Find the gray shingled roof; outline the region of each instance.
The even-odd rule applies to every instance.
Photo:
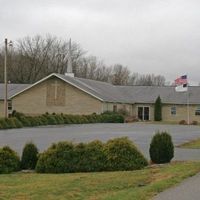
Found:
[[[175,91],[175,87],[171,86],[144,86],[118,86],[119,89],[127,99],[134,101],[136,103],[154,103],[157,97],[160,96],[162,100],[163,103],[174,104],[187,104],[187,99],[188,93],[186,92],[177,92]],[[189,103],[192,104],[200,104],[200,87],[198,86],[190,86],[188,90],[189,92]]]
[[[8,84],[8,98],[9,98],[13,95],[19,92],[29,86],[31,85],[27,84]],[[0,100],[4,99],[4,84],[0,83]]]
[[[55,74],[65,80],[70,82],[88,92],[93,94],[93,95],[98,97],[104,101],[113,102],[122,102],[124,98],[123,94],[119,91],[117,86],[113,86],[112,84],[104,82],[91,80],[87,79],[67,76],[59,74]]]
[[[103,101],[107,102],[130,103],[154,103],[159,94],[163,103],[174,104],[187,104],[187,93],[183,92],[176,92],[174,87],[170,86],[165,86],[161,87],[155,86],[115,86],[109,83],[80,78],[67,76],[60,74],[53,74],[45,78],[49,78],[55,76],[67,82],[100,99]],[[200,86],[191,86],[189,88],[190,104],[200,104]],[[9,97],[10,97],[18,93],[26,88],[32,86],[25,84],[8,84]],[[3,84],[0,84],[0,99],[3,99],[4,95],[3,90]],[[38,83],[42,81],[41,79]],[[33,86],[37,84],[36,82]]]
[[[67,81],[71,82],[81,88],[108,102],[132,103],[154,103],[159,94],[161,98],[163,103],[176,104],[186,104],[187,102],[187,92],[176,92],[174,87],[172,86],[136,86],[115,86],[109,83],[80,78],[74,78],[67,76],[59,74],[55,74],[58,76]],[[200,87],[198,86],[190,86],[189,89],[189,96],[190,104],[200,104]]]

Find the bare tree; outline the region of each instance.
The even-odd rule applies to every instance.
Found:
[[[137,77],[135,77],[133,85],[137,85],[150,86],[161,86],[165,85],[165,77],[160,75],[157,75],[157,76],[153,74],[149,74],[145,75],[137,75]]]
[[[115,66],[114,64],[112,78],[112,83],[115,85],[127,85],[128,83],[129,78],[130,74],[130,72],[127,67],[124,67],[120,64],[116,64]]]
[[[20,83],[32,83],[36,81],[53,72],[58,73],[65,73],[67,65],[68,43],[67,41],[48,35],[44,37],[38,35],[34,37],[26,37],[18,40],[13,51],[11,58],[7,59],[11,62],[8,65],[8,75],[9,79],[13,82]],[[78,44],[74,43],[72,45],[72,54],[74,69],[78,59],[85,53]],[[3,51],[1,51],[0,56],[0,72],[3,68],[3,56],[2,58]],[[0,76],[0,77],[2,81],[2,76]]]
[[[68,53],[69,45],[68,41],[49,35],[43,36],[37,35],[33,37],[28,36],[18,40],[15,44],[15,48],[11,51],[9,51],[8,58],[8,80],[15,83],[32,83],[54,72],[63,74],[66,72],[67,64],[67,57]],[[161,86],[165,84],[165,76],[151,74],[141,75],[137,73],[131,73],[128,68],[120,64],[116,64],[113,66],[106,66],[103,61],[99,60],[94,56],[87,56],[85,51],[78,44],[74,42],[72,45],[72,66],[76,77],[80,77],[90,79],[107,82],[109,82],[115,85],[152,85]],[[4,49],[0,49],[0,82],[3,82],[4,51]]]

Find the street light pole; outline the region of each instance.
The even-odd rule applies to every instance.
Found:
[[[5,87],[4,92],[5,90],[4,99],[4,115],[5,113],[4,117],[7,118],[8,116],[8,103],[7,105],[8,93],[7,78],[7,50],[8,42],[6,37],[5,42],[5,54],[4,69],[4,83]]]

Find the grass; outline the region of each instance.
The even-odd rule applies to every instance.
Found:
[[[193,140],[192,140],[188,142],[184,143],[180,145],[177,146],[180,148],[185,148],[196,149],[200,149],[200,138],[197,139]]]
[[[0,199],[3,200],[13,199],[18,200],[39,200],[64,200],[66,199],[75,200],[142,200],[151,199],[153,196],[167,188],[179,183],[184,179],[193,175],[200,171],[200,162],[175,162],[175,163],[150,167],[143,170],[122,172],[112,172],[90,173],[59,174],[47,174],[25,173],[17,173],[4,175],[0,175]]]

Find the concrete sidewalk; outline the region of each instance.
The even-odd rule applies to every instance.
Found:
[[[200,200],[200,173],[193,177],[189,178],[184,181],[179,185],[169,189],[157,195],[154,199],[155,200]]]

